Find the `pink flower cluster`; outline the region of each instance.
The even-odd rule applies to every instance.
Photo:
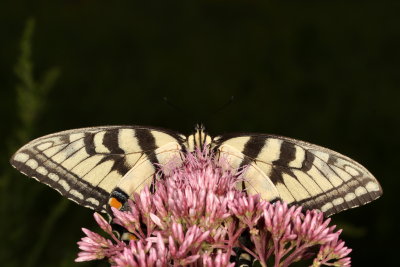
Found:
[[[334,232],[335,226],[329,226],[330,219],[325,220],[322,213],[317,211],[302,212],[302,207],[289,206],[281,202],[270,203],[263,200],[257,195],[248,196],[243,192],[235,188],[235,184],[243,179],[240,171],[230,169],[228,164],[222,159],[216,159],[210,151],[205,150],[187,154],[183,163],[172,168],[168,166],[169,170],[157,181],[155,194],[150,193],[147,187],[132,197],[135,200],[129,200],[129,210],[125,211],[113,209],[113,222],[126,229],[125,237],[130,235],[130,241],[123,241],[116,237],[111,226],[103,217],[96,213],[94,217],[99,225],[111,238],[107,238],[83,228],[85,235],[78,243],[80,250],[76,261],[88,261],[98,259],[107,259],[113,267],[182,266],[233,267],[241,255],[237,255],[238,247],[262,266],[289,266],[292,262],[308,259],[313,266],[350,266],[350,257],[346,257],[351,251],[339,238],[341,230]],[[248,233],[247,242],[242,241],[244,233]]]

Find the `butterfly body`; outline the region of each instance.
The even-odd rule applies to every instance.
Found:
[[[48,185],[79,204],[106,213],[108,205],[120,208],[132,194],[153,183],[157,166],[167,164],[172,158],[184,160],[184,154],[204,145],[208,145],[218,156],[225,158],[233,168],[245,167],[245,181],[237,186],[250,194],[260,194],[262,198],[272,201],[278,199],[294,204],[299,204],[310,209],[320,209],[328,216],[346,209],[365,204],[379,197],[382,193],[382,189],[373,175],[360,164],[349,158],[331,150],[305,142],[285,137],[261,134],[230,134],[212,137],[205,132],[203,126],[198,126],[194,134],[186,136],[172,131],[150,127],[136,126],[105,126],[70,130],[41,137],[32,141],[17,151],[11,159],[11,164],[22,173]]]

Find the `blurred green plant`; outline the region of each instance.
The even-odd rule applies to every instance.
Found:
[[[34,223],[30,215],[33,201],[44,187],[33,185],[29,182],[13,178],[21,176],[10,167],[1,174],[0,181],[0,196],[1,200],[0,207],[0,227],[4,234],[1,237],[0,261],[2,266],[38,266],[38,259],[46,243],[54,225],[57,220],[64,212],[68,205],[68,201],[63,199],[58,203],[56,203],[54,208],[46,218],[45,222],[41,223],[42,227],[37,227],[38,233],[32,233],[32,229],[30,223]],[[35,20],[31,18],[27,20],[20,43],[20,53],[14,69],[18,82],[15,88],[16,92],[16,111],[19,121],[16,127],[9,132],[13,133],[8,137],[7,144],[7,153],[9,156],[16,151],[16,149],[31,139],[36,129],[38,120],[45,105],[47,95],[53,87],[60,74],[60,70],[56,67],[48,69],[41,78],[35,80],[34,73],[34,66],[32,60],[32,42],[35,26]],[[5,162],[1,162],[5,166],[9,165]]]
[[[18,141],[22,142],[26,142],[31,136],[38,118],[45,104],[45,100],[48,93],[55,83],[60,73],[58,68],[54,67],[45,72],[42,78],[37,81],[35,81],[33,70],[34,70],[32,59],[32,39],[36,22],[33,19],[29,19],[26,24],[20,44],[20,54],[16,65],[15,66],[14,71],[20,82],[16,85],[18,114],[21,121],[21,127],[17,129],[17,133]]]

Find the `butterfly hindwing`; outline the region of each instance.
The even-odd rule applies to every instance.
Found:
[[[65,131],[45,136],[32,141],[17,151],[11,159],[11,164],[22,173],[48,185],[70,199],[81,205],[89,207],[102,212],[106,212],[106,204],[112,191],[119,183],[124,175],[135,166],[137,162],[149,161],[154,164],[158,161],[156,150],[170,143],[183,143],[183,137],[173,132],[145,127],[137,126],[107,126],[77,129]]]
[[[280,136],[257,134],[233,134],[216,137],[212,139],[204,131],[203,127],[196,128],[196,133],[187,137],[168,130],[138,126],[107,126],[71,130],[48,135],[32,141],[17,151],[11,159],[11,164],[22,173],[48,185],[78,204],[92,208],[98,211],[107,212],[107,203],[118,208],[123,206],[127,199],[146,185],[151,186],[158,165],[167,166],[172,158],[182,160],[182,151],[191,151],[206,144],[229,161],[233,168],[245,167],[244,180],[237,184],[238,188],[245,189],[248,194],[259,194],[263,198],[270,201],[280,199],[291,204],[301,205],[308,209],[319,209],[328,216],[346,209],[359,206],[378,198],[382,193],[382,189],[373,175],[360,164],[349,158],[331,150],[305,142]]]
[[[277,199],[276,194],[285,202],[301,205],[308,209],[319,209],[328,216],[346,209],[359,206],[378,198],[382,193],[382,189],[373,175],[360,164],[349,158],[331,150],[305,142],[284,137],[269,135],[252,134],[248,135],[228,135],[214,138],[215,145],[221,154],[233,162],[233,167],[249,166],[245,175],[247,190],[251,193],[259,193],[266,199]],[[275,187],[269,191],[260,192],[260,185],[266,188],[271,188],[271,182]]]

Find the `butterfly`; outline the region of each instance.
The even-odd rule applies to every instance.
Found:
[[[379,183],[369,171],[356,161],[329,149],[302,141],[281,136],[262,134],[228,134],[212,137],[206,133],[204,127],[199,124],[193,134],[186,136],[176,132],[159,128],[139,126],[110,126],[75,129],[51,134],[35,139],[18,150],[12,157],[10,161],[13,166],[22,173],[52,187],[62,195],[82,205],[100,212],[107,212],[109,206],[121,208],[134,193],[153,184],[159,164],[166,164],[173,158],[183,158],[185,153],[207,145],[219,157],[224,157],[234,169],[244,167],[244,179],[236,186],[249,194],[257,194],[269,201],[281,200],[291,204],[301,205],[306,209],[318,209],[328,216],[344,210],[362,205],[376,199],[382,195],[382,189]]]

